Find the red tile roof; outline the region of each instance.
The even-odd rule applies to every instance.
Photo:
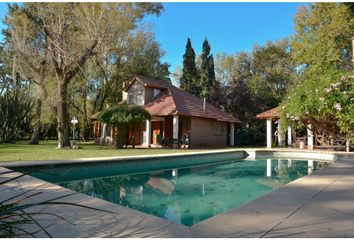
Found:
[[[170,84],[165,80],[160,86],[165,89],[161,91],[162,92],[144,106],[146,110],[150,112],[151,115],[159,116],[176,115],[193,116],[197,117],[210,118],[225,122],[241,123],[241,121],[235,117],[230,114],[226,113],[212,105],[207,103],[204,111],[203,106],[203,100],[196,97],[191,94],[180,89]],[[155,85],[162,81],[151,79],[149,79],[149,83],[154,82]],[[137,76],[137,81],[144,81],[146,78],[143,79]]]
[[[131,85],[135,80],[137,80],[142,83],[144,87],[149,87],[154,88],[163,89],[167,88],[168,85],[172,85],[167,81],[163,80],[160,80],[154,79],[139,75],[139,76],[134,77],[133,80],[128,83],[123,89],[123,91],[127,91]]]
[[[176,87],[167,81],[154,79],[141,76],[136,76],[133,80],[128,83],[124,88],[126,92],[134,81],[139,81],[146,87],[159,88],[161,92],[143,107],[153,116],[159,116],[178,115],[191,116],[215,119],[219,121],[226,122],[241,123],[241,121],[232,115],[224,112],[218,108],[207,103],[204,111],[203,106],[203,100],[196,97],[195,96]],[[94,114],[90,119],[95,119],[97,114]]]
[[[257,118],[262,119],[279,119],[280,117],[280,112],[279,107],[276,107],[261,113],[256,116]]]

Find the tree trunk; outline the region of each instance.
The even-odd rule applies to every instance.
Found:
[[[70,140],[70,122],[68,100],[68,84],[66,84],[59,80],[58,86],[59,96],[58,100],[57,111],[56,111],[58,127],[57,126],[58,136],[58,148],[64,148],[71,147]]]
[[[84,142],[88,142],[90,137],[91,129],[90,123],[88,118],[87,103],[87,95],[85,90],[84,90],[82,95],[83,107],[83,124],[82,139]]]
[[[37,97],[35,104],[35,114],[33,126],[33,130],[29,144],[34,144],[32,145],[39,144],[39,139],[41,123],[41,117],[42,99],[39,97]]]

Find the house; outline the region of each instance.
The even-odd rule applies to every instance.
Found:
[[[164,142],[172,142],[187,138],[190,147],[226,146],[227,144],[234,145],[234,123],[242,123],[239,119],[209,104],[187,92],[176,87],[167,81],[158,80],[141,76],[137,76],[125,86],[123,92],[123,102],[130,104],[142,105],[151,115],[152,119],[142,123],[135,133],[135,144],[149,147],[152,145],[158,145]],[[91,118],[94,120],[94,132],[95,138],[103,139],[109,131],[111,136],[113,136],[113,129],[108,130],[107,126],[100,124],[95,115]]]

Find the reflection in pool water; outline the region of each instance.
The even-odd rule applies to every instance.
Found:
[[[250,161],[242,160],[184,168],[154,171],[146,173],[95,178],[73,180],[57,183],[61,186],[131,208],[189,226],[220,213],[239,206],[248,202],[300,177],[307,175],[324,163],[314,161],[284,160],[269,159],[265,160]]]

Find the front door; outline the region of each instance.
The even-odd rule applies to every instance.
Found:
[[[162,133],[162,121],[153,121],[152,124],[152,144],[159,144],[161,143]]]

